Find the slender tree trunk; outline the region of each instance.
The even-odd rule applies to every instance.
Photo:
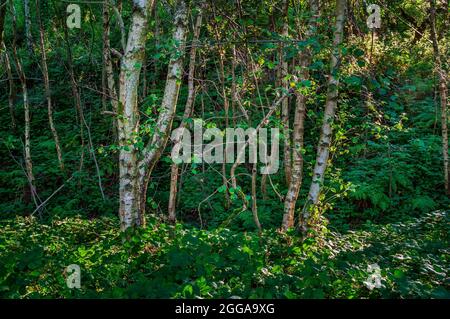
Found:
[[[227,96],[225,84],[225,72],[224,63],[225,49],[220,43],[221,40],[217,26],[218,25],[214,25],[215,36],[218,44],[219,68],[219,79],[221,87],[221,94],[223,98],[224,107],[225,115],[225,127],[228,127],[229,123],[229,117],[228,119],[229,111],[229,102]],[[225,206],[226,208],[230,207],[231,203],[229,194],[229,190],[227,177],[226,164],[227,163],[226,152],[224,154],[224,160],[222,164],[222,183],[226,190],[223,192],[225,199]],[[214,18],[216,18],[215,6],[213,7],[214,11]]]
[[[332,128],[337,106],[339,79],[338,75],[340,58],[340,46],[343,40],[343,36],[346,6],[346,0],[336,0],[336,19],[334,31],[333,48],[330,61],[330,73],[328,79],[328,88],[323,121],[317,151],[315,167],[314,166],[312,181],[307,200],[300,217],[300,227],[302,232],[306,232],[311,221],[311,209],[318,203],[320,191],[324,180],[324,176],[329,158],[329,155],[332,136]]]
[[[18,74],[21,84],[23,97],[24,111],[24,120],[25,124],[24,133],[24,157],[27,177],[33,202],[38,208],[38,201],[36,188],[35,183],[35,178],[33,172],[33,166],[31,154],[31,126],[31,120],[29,100],[28,98],[27,81],[25,73],[23,69],[21,60],[17,53],[17,49],[16,40],[17,42],[16,17],[15,10],[13,2],[11,0],[10,4],[12,13],[14,38],[13,37],[12,51],[16,66],[16,70]]]
[[[289,186],[292,174],[291,153],[291,139],[289,117],[289,98],[283,100],[282,106],[281,119],[283,127],[284,145],[284,162],[285,176],[286,184]],[[281,69],[281,82],[283,89],[287,91],[289,88],[289,82],[287,78],[288,72],[288,64],[284,56],[284,45],[282,45],[280,53]],[[289,0],[283,0],[283,18],[284,20],[282,34],[283,40],[287,40],[288,37],[289,27],[288,11],[289,7]]]
[[[194,77],[195,73],[196,53],[202,20],[202,11],[199,11],[194,28],[194,32],[191,50],[190,51],[190,58],[188,76],[188,95],[186,103],[182,121],[179,127],[182,128],[186,127],[187,122],[186,122],[193,112],[193,108],[195,96]],[[179,169],[178,164],[174,163],[171,166],[170,193],[169,197],[168,210],[169,221],[175,222],[176,218],[176,208],[178,188],[178,183]],[[174,144],[175,146],[181,142],[181,136],[175,139]]]
[[[260,129],[269,123],[269,120],[272,115],[284,100],[287,99],[292,90],[290,90],[283,94],[278,100],[274,101],[270,107],[268,112],[252,133],[250,133],[247,140],[237,154],[236,159],[230,170],[230,176],[232,187],[236,189],[237,187],[237,181],[235,172],[239,164],[245,156],[245,151],[248,146],[250,142],[256,140],[257,135]],[[257,167],[256,162],[252,167],[251,183],[252,191],[252,209],[253,219],[258,230],[259,234],[261,234],[262,230],[258,215],[257,206],[256,188],[257,176]],[[248,205],[248,201],[245,194],[241,190],[238,193],[243,202],[243,206],[241,211],[247,210]]]
[[[9,85],[8,98],[8,103],[11,119],[11,124],[14,131],[16,129],[15,110],[14,102],[15,96],[15,86],[12,73],[11,63],[10,58],[8,52],[4,43],[2,42],[2,46],[4,53],[4,57],[6,69],[8,80]]]
[[[175,43],[178,44],[177,51],[172,56],[168,68],[167,76],[163,98],[161,106],[161,110],[156,125],[156,133],[152,136],[151,141],[144,150],[143,159],[140,164],[140,172],[139,176],[142,187],[141,208],[141,219],[143,220],[145,216],[145,198],[149,181],[154,167],[156,163],[159,159],[167,143],[170,131],[172,127],[172,123],[176,110],[183,68],[185,45],[185,39],[187,31],[187,5],[185,0],[178,0],[174,20],[175,29],[172,37]]]
[[[270,107],[267,113],[252,133],[251,135],[250,133],[247,140],[237,154],[236,159],[230,170],[230,178],[233,188],[237,188],[237,181],[235,172],[240,163],[242,162],[245,155],[245,151],[251,141],[256,139],[259,130],[269,123],[270,116],[273,114],[286,98],[287,99],[292,92],[292,90],[288,90],[290,91],[284,93],[281,97],[274,101]]]
[[[252,167],[252,176],[251,187],[252,207],[252,213],[254,222],[260,235],[262,232],[262,227],[260,223],[258,214],[257,205],[257,163],[254,163]]]
[[[77,120],[79,121],[80,129],[81,148],[82,152],[81,151],[79,170],[80,172],[82,170],[84,162],[84,148],[85,144],[84,135],[84,131],[83,127],[87,128],[86,129],[88,140],[88,149],[89,149],[95,165],[97,176],[99,190],[104,201],[106,200],[105,195],[103,190],[101,174],[93,144],[90,128],[84,116],[84,113],[81,101],[81,94],[78,85],[73,65],[73,59],[72,52],[69,40],[68,28],[64,21],[62,25],[64,32],[64,39],[66,43],[67,61],[67,66],[69,74],[72,92],[73,97],[77,114],[78,115]]]
[[[14,111],[14,106],[15,88],[14,81],[12,76],[12,72],[10,58],[5,45],[3,41],[3,33],[6,14],[7,6],[7,0],[0,0],[0,44],[2,49],[4,53],[4,58],[5,64],[8,80],[9,85],[8,102],[11,118],[11,125],[14,131],[16,126]]]
[[[45,48],[44,29],[40,15],[39,4],[36,0],[36,14],[38,21],[40,36],[39,41],[40,39],[41,63],[41,67],[43,75],[44,80],[45,92],[47,103],[47,109],[50,128],[54,141],[57,154],[58,162],[61,172],[65,172],[64,164],[61,147],[57,130],[54,123],[53,114],[53,110],[50,85],[48,69],[47,62],[47,58]]]
[[[155,47],[159,48],[160,43],[160,21],[158,11],[158,7],[156,4],[154,7],[155,31],[154,30]],[[156,87],[156,83],[159,77],[158,60],[159,59],[153,58],[153,73],[154,71],[152,82],[152,88],[155,89]]]
[[[447,96],[447,81],[446,74],[442,67],[437,37],[436,24],[436,7],[435,0],[430,0],[430,14],[431,34],[431,38],[433,45],[435,68],[439,81],[440,106],[441,108],[441,121],[442,143],[443,163],[445,190],[447,195],[450,196],[449,181],[449,169],[448,146],[448,118],[447,103],[448,105]]]
[[[16,63],[18,68],[18,72],[20,72],[20,76],[22,84],[23,97],[24,109],[25,129],[24,140],[24,149],[26,169],[30,186],[31,193],[35,204],[37,204],[36,197],[35,199],[36,193],[35,178],[33,172],[33,167],[31,155],[31,150],[30,143],[31,145],[30,130],[30,124],[31,120],[30,113],[30,109],[28,97],[28,93],[26,85],[26,80],[25,75],[19,61],[17,59]]]
[[[302,93],[298,91],[296,93],[296,105],[294,118],[293,137],[293,142],[294,146],[293,150],[292,175],[285,201],[284,213],[282,225],[282,229],[285,231],[294,226],[295,206],[302,183],[303,177],[303,157],[302,153],[304,141],[304,123],[306,112],[306,107],[307,97]],[[310,0],[309,4],[311,16],[308,29],[306,33],[306,38],[307,40],[314,36],[317,26],[319,3],[318,5],[318,0]],[[311,62],[311,52],[310,48],[306,48],[300,55],[300,69],[298,81],[303,81],[309,79],[309,72],[308,68]]]
[[[178,185],[179,169],[177,164],[173,163],[171,166],[170,188],[169,194],[168,211],[168,216],[169,220],[171,223],[175,223],[176,219],[176,207],[177,201]]]
[[[147,55],[148,54],[144,53],[143,73],[142,80],[142,95],[140,100],[138,101],[142,102],[144,100],[148,93],[147,90]]]
[[[111,49],[109,36],[110,34],[110,7],[106,1],[103,5],[103,58],[105,77],[106,82],[107,86],[103,88],[106,95],[110,99],[112,106],[113,112],[117,112],[118,102],[118,94],[114,77],[113,68],[111,57]]]
[[[30,0],[24,0],[24,9],[25,27],[25,31],[27,47],[30,53],[31,55],[33,51],[33,39],[31,31],[32,26],[30,8]]]
[[[84,147],[85,143],[84,136],[84,122],[83,124],[84,114],[83,109],[81,103],[81,98],[77,82],[73,65],[73,61],[72,52],[69,40],[69,36],[67,26],[63,21],[64,36],[64,40],[66,44],[67,62],[67,67],[69,75],[72,94],[74,101],[75,110],[77,115],[76,120],[80,126],[80,132],[81,152],[79,170],[81,171],[83,166],[84,160]]]
[[[110,101],[112,108],[113,113],[117,114],[118,108],[118,94],[116,81],[114,76],[114,72],[111,55],[110,34],[111,6],[109,0],[105,0],[103,4],[103,68],[102,72],[103,80],[102,87],[104,103],[108,104],[105,102]],[[112,125],[114,140],[117,140],[117,121],[113,120]],[[115,7],[114,10],[119,19],[121,7]],[[121,30],[122,38],[124,38],[124,34],[125,32],[122,27],[122,23],[118,23],[121,25]],[[107,108],[106,104],[103,108]]]
[[[232,119],[233,127],[236,127],[236,95],[237,91],[236,78],[236,49],[235,45],[233,45],[232,52],[232,59],[231,72],[232,76],[231,91],[231,99]]]
[[[107,59],[111,56],[106,56],[107,54],[109,55],[109,48],[107,45],[109,44],[110,22],[110,18],[108,2],[106,0],[103,4],[102,11],[103,34],[102,38],[103,42],[102,55],[103,60],[102,69],[102,107],[103,111],[106,111],[108,102],[109,90],[107,74]]]
[[[0,44],[3,43],[3,36],[4,24],[6,15],[6,11],[7,7],[6,8],[7,2],[7,0],[0,0]]]

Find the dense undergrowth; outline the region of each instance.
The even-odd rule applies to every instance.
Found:
[[[123,243],[123,236],[117,230],[117,219],[105,218],[90,220],[79,218],[56,219],[48,223],[40,223],[37,219],[20,217],[2,222],[0,230],[0,296],[4,298],[85,298],[89,297],[112,298],[237,298],[450,298],[448,274],[449,254],[449,212],[437,211],[417,218],[408,218],[401,222],[384,225],[367,224],[360,230],[343,233],[329,232],[300,243],[294,234],[283,235],[266,230],[260,238],[253,233],[234,232],[227,229],[206,230],[190,229],[181,225],[169,226],[153,218],[145,229],[133,234],[130,241]],[[81,268],[81,290],[67,288],[65,268],[70,264],[78,264]],[[369,289],[365,283],[372,273],[368,266],[376,263],[381,269],[381,288]]]

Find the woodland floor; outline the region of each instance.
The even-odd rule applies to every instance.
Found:
[[[124,242],[117,231],[118,221],[113,218],[102,218],[90,220],[75,218],[56,219],[47,223],[40,223],[37,219],[20,217],[1,222],[0,233],[0,297],[5,298],[190,298],[227,298],[231,297],[256,298],[449,298],[449,217],[446,211],[436,211],[417,218],[409,218],[399,222],[384,225],[366,224],[359,229],[343,233],[330,232],[313,240],[307,240],[299,244],[295,234],[280,234],[273,230],[266,230],[260,239],[256,234],[236,232],[226,229],[207,231],[180,225],[170,226],[159,222],[156,218],[149,221],[148,226],[132,236],[130,241]],[[81,268],[81,289],[67,289],[64,269],[70,264],[78,264]],[[368,266],[376,263],[381,269],[381,288],[368,289],[365,282],[372,273]]]

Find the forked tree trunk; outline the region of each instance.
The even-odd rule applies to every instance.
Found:
[[[295,209],[298,196],[302,184],[303,176],[303,157],[302,153],[304,141],[304,121],[306,113],[306,107],[307,97],[302,93],[298,91],[296,93],[296,103],[293,130],[293,146],[292,155],[293,159],[292,164],[292,175],[285,200],[284,213],[282,225],[282,230],[285,231],[294,226]],[[309,4],[311,16],[309,22],[308,30],[306,32],[306,40],[307,40],[314,36],[317,24],[319,9],[318,0],[310,0]],[[311,51],[308,46],[300,55],[300,69],[298,81],[303,81],[309,79],[309,72],[308,68],[311,62]]]
[[[188,118],[192,115],[195,96],[194,77],[195,73],[196,53],[202,20],[202,11],[200,10],[197,16],[194,28],[194,32],[191,50],[190,53],[190,58],[188,76],[188,95],[182,121],[179,127],[182,128],[186,127]],[[179,168],[177,163],[172,163],[171,167],[170,190],[168,208],[168,215],[169,219],[172,223],[176,221],[176,208],[178,188],[178,184]],[[181,142],[181,134],[175,138],[174,146]]]
[[[36,0],[36,14],[38,22],[40,35],[39,39],[41,55],[41,67],[43,75],[44,81],[45,92],[47,103],[47,110],[50,128],[53,138],[55,145],[58,161],[59,166],[62,173],[65,171],[63,157],[58,135],[57,130],[54,123],[53,114],[53,109],[51,95],[49,76],[47,62],[47,58],[45,48],[44,29],[41,18],[40,13],[39,4]]]
[[[181,80],[185,42],[187,15],[186,4],[184,0],[178,1],[175,17],[175,29],[173,35],[173,41],[179,46],[173,54],[169,63],[166,84],[160,112],[154,131],[149,143],[143,149],[138,149],[136,144],[139,133],[139,111],[137,101],[137,96],[139,84],[139,78],[144,58],[144,52],[147,33],[148,19],[154,1],[139,1],[135,0],[131,26],[126,49],[122,60],[120,76],[120,89],[118,111],[118,126],[120,151],[119,156],[119,165],[120,181],[119,190],[120,202],[119,213],[122,230],[132,227],[145,225],[145,203],[147,187],[153,168],[160,157],[168,138],[176,108]]]
[[[446,74],[442,67],[437,37],[436,26],[436,7],[435,0],[430,0],[430,14],[431,34],[431,38],[433,45],[434,56],[435,64],[435,68],[439,81],[440,104],[441,110],[441,126],[442,140],[443,166],[444,176],[445,190],[447,195],[450,196],[449,181],[449,169],[448,146],[448,134],[447,95],[447,83]]]
[[[345,21],[346,0],[336,0],[336,19],[334,31],[333,47],[330,62],[330,72],[328,77],[327,90],[327,95],[323,120],[317,151],[316,160],[313,172],[312,181],[307,200],[300,217],[300,227],[302,232],[306,232],[311,221],[311,212],[314,206],[318,203],[320,191],[324,180],[324,176],[328,162],[332,135],[332,127],[337,107],[339,79],[338,75],[340,58],[340,46],[343,40],[343,33]]]

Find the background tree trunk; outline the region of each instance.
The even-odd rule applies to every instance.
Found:
[[[298,91],[296,93],[296,105],[294,118],[293,137],[293,146],[292,177],[290,182],[285,200],[284,214],[283,218],[282,227],[284,231],[294,226],[294,219],[296,203],[301,186],[303,177],[303,157],[302,153],[304,141],[304,121],[306,113],[306,107],[307,97],[302,93]],[[319,10],[319,5],[317,0],[310,0],[309,4],[311,16],[309,22],[309,24],[305,39],[308,40],[314,36],[316,30]],[[309,79],[309,72],[308,68],[311,62],[311,51],[308,46],[300,55],[300,69],[298,81],[300,82]]]
[[[58,162],[61,171],[63,174],[65,170],[61,147],[57,130],[54,123],[53,114],[53,108],[51,96],[50,83],[47,62],[47,58],[45,48],[44,27],[43,27],[41,18],[40,14],[39,5],[38,1],[36,1],[36,14],[38,22],[39,28],[39,32],[40,36],[39,38],[40,42],[41,60],[41,67],[43,75],[44,81],[45,92],[47,103],[47,110],[50,128],[54,141],[57,154]]]
[[[30,0],[24,0],[24,9],[25,29],[25,33],[26,37],[27,47],[31,55],[33,52],[33,39],[31,31],[32,25],[30,9]]]
[[[73,64],[72,50],[70,44],[69,39],[68,28],[64,21],[62,21],[62,26],[64,29],[64,38],[66,50],[67,60],[67,67],[69,75],[72,94],[74,101],[75,110],[77,115],[76,120],[80,127],[80,134],[81,152],[79,168],[80,172],[82,170],[84,162],[84,147],[85,145],[83,123],[84,116],[83,109],[81,103],[81,98],[78,86],[75,75]]]
[[[112,105],[113,112],[117,112],[118,99],[118,95],[115,82],[112,63],[111,58],[111,49],[109,35],[110,37],[110,6],[106,1],[103,5],[103,56],[105,79],[106,85],[103,89],[104,94],[109,98]]]
[[[188,76],[188,95],[186,103],[182,121],[179,127],[182,128],[186,127],[187,119],[192,115],[195,96],[195,90],[194,81],[196,57],[196,53],[198,42],[202,21],[202,9],[200,9],[195,22],[193,39],[190,54],[190,58]],[[178,164],[172,162],[171,169],[170,190],[168,208],[168,213],[169,221],[175,222],[176,218],[176,208],[178,188],[178,181],[179,169]],[[181,142],[181,136],[175,139],[174,143],[174,147]]]
[[[442,140],[443,166],[444,175],[445,191],[448,196],[450,196],[449,179],[449,169],[448,146],[448,129],[447,100],[447,85],[446,72],[443,70],[440,55],[436,29],[436,9],[435,0],[430,0],[430,14],[431,34],[431,38],[433,45],[434,56],[435,64],[435,68],[439,82],[440,105],[441,111],[441,124]]]
[[[0,0],[0,45],[3,41],[3,36],[4,24],[6,15],[6,11],[7,7],[6,8],[7,2],[7,0]]]
[[[21,83],[23,99],[24,111],[24,121],[25,125],[24,130],[24,156],[27,179],[29,184],[31,196],[34,203],[38,208],[38,198],[35,183],[35,179],[33,171],[33,166],[31,154],[31,121],[30,108],[28,96],[27,81],[20,57],[18,56],[16,43],[17,39],[17,33],[16,26],[17,28],[15,10],[13,2],[11,0],[10,4],[12,13],[13,25],[13,38],[12,51],[16,66],[16,70],[18,74]]]
[[[284,147],[284,164],[286,184],[289,185],[291,180],[292,171],[291,146],[290,119],[289,104],[289,97],[283,100],[282,106],[281,117],[283,127]],[[288,74],[288,64],[284,56],[284,44],[281,45],[280,56],[281,70],[280,74],[281,78],[280,81],[284,90],[287,91],[289,90],[289,80],[286,78]],[[283,0],[283,22],[282,37],[284,41],[287,40],[289,33],[289,18],[288,14],[289,6],[289,0]]]
[[[14,131],[16,129],[15,110],[14,99],[15,101],[15,93],[16,91],[12,73],[11,63],[10,59],[9,54],[5,45],[4,42],[1,42],[2,48],[3,48],[6,71],[8,79],[9,86],[8,97],[8,104],[11,117],[11,125]]]

